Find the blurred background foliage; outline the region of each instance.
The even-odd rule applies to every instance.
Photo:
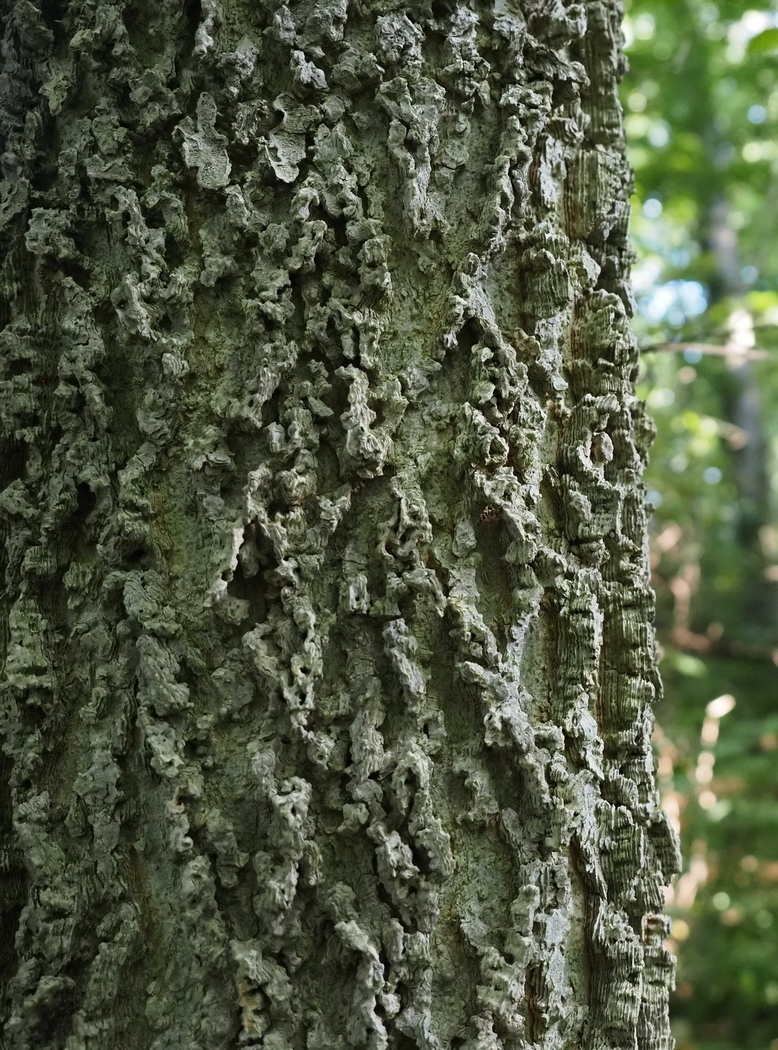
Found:
[[[637,255],[634,277],[642,365],[639,394],[647,401],[658,428],[647,479],[653,514],[651,545],[665,696],[657,711],[656,745],[663,802],[682,837],[685,865],[669,896],[673,949],[679,957],[678,984],[673,1003],[674,1029],[680,1050],[778,1050],[778,0],[750,6],[743,0],[626,0],[625,38],[630,70],[622,85],[629,153],[636,181],[632,227]]]

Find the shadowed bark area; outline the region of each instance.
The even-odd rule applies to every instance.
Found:
[[[444,1050],[668,1050],[667,997],[673,962],[664,947],[661,886],[677,868],[677,848],[657,802],[650,742],[656,678],[641,476],[651,427],[633,393],[637,355],[629,327],[628,174],[615,84],[621,71],[619,5],[611,0],[394,3],[99,0],[4,0],[2,11],[0,270],[4,560],[1,815],[7,845],[0,873],[3,1050]]]

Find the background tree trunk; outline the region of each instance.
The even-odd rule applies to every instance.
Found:
[[[616,85],[622,65],[615,0],[391,4],[111,0],[5,0],[2,4],[2,379],[4,559],[2,984],[6,1050],[150,1050],[396,1048],[669,1048],[662,884],[677,867],[676,846],[657,804],[649,733],[657,690],[641,476],[650,426],[632,392],[637,356],[628,325],[627,174]]]

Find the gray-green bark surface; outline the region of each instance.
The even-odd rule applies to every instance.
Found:
[[[434,3],[111,0],[2,0],[0,409],[4,439],[0,499],[4,542],[0,946],[4,1050],[455,1050],[668,1050],[667,993],[672,974],[660,888],[677,867],[676,846],[657,802],[649,734],[657,689],[641,475],[650,426],[633,394],[637,355],[628,324],[627,174],[616,85],[622,62],[615,0]]]

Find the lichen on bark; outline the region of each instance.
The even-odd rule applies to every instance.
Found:
[[[664,947],[661,887],[678,868],[677,845],[658,805],[649,735],[657,690],[642,474],[651,426],[634,394],[637,353],[629,327],[628,173],[616,87],[622,64],[617,0],[366,2],[19,0],[2,8],[0,276],[3,555],[0,816],[6,841],[0,875],[2,1009],[6,1050],[348,1050],[573,1050],[670,1050],[666,1002],[674,962]]]

